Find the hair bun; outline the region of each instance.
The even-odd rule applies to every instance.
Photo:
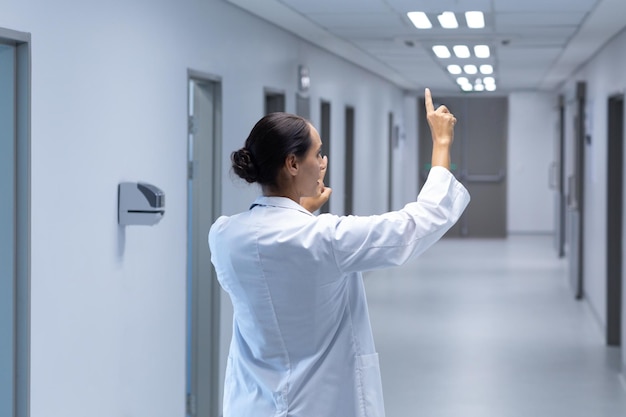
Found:
[[[258,179],[258,169],[255,163],[252,155],[247,148],[242,148],[231,153],[232,166],[235,173],[240,177],[245,180],[249,183],[255,183]]]

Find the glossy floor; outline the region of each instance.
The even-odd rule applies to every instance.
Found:
[[[588,305],[574,299],[567,278],[565,261],[557,259],[550,237],[515,236],[504,240],[442,240],[419,258],[400,268],[366,273],[365,280],[374,335],[380,358],[387,417],[615,417],[626,416],[626,389],[621,371],[619,348],[606,348],[602,332]]]

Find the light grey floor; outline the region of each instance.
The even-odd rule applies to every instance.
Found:
[[[601,330],[586,303],[574,300],[566,276],[566,262],[557,260],[550,237],[515,236],[504,240],[442,240],[418,259],[403,267],[364,274],[374,335],[380,358],[387,417],[622,417],[626,416],[626,390],[623,384],[618,348],[605,348]]]

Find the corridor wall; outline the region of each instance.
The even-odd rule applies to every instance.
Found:
[[[355,206],[361,214],[385,210],[385,199],[371,192],[386,187],[387,119],[389,111],[403,119],[404,93],[392,84],[220,0],[113,0],[106,2],[78,1],[3,1],[0,26],[32,34],[32,255],[31,415],[35,417],[183,416],[185,412],[185,383],[187,103],[187,70],[191,69],[221,77],[223,96],[223,212],[228,214],[245,210],[259,190],[232,180],[227,164],[230,152],[241,146],[253,124],[263,115],[263,87],[285,90],[288,110],[294,112],[298,64],[310,67],[312,122],[319,123],[319,100],[332,102],[331,166],[335,196],[330,209],[342,212],[343,108],[348,103],[356,108],[358,191]],[[166,212],[162,221],[154,227],[121,227],[117,225],[117,183],[140,180],[153,183],[166,193]],[[229,332],[228,314],[221,326]]]
[[[600,328],[604,332],[607,320],[606,254],[607,248],[606,236],[607,200],[607,142],[608,98],[612,95],[626,92],[626,53],[626,31],[622,31],[597,52],[581,69],[574,74],[563,87],[562,92],[569,98],[574,97],[577,81],[587,82],[587,115],[586,119],[587,133],[590,139],[585,146],[585,174],[584,181],[585,193],[583,277],[585,298],[597,318]],[[626,308],[622,308],[622,345],[626,333]],[[626,349],[622,346],[622,361],[626,368]],[[622,300],[626,300],[626,288],[623,287]],[[622,271],[626,271],[624,262],[626,257],[622,257]],[[568,146],[574,146],[570,142]]]

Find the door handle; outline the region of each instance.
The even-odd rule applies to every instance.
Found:
[[[506,175],[504,170],[500,170],[498,174],[470,174],[466,171],[462,171],[461,176],[462,181],[481,183],[500,183],[505,179]]]
[[[553,162],[550,164],[548,176],[549,174],[548,182],[549,188],[552,190],[556,190],[559,188],[557,171],[558,167],[557,162]]]
[[[577,183],[577,179],[575,175],[568,176],[567,204],[568,208],[572,211],[578,210],[578,201],[576,185]]]

